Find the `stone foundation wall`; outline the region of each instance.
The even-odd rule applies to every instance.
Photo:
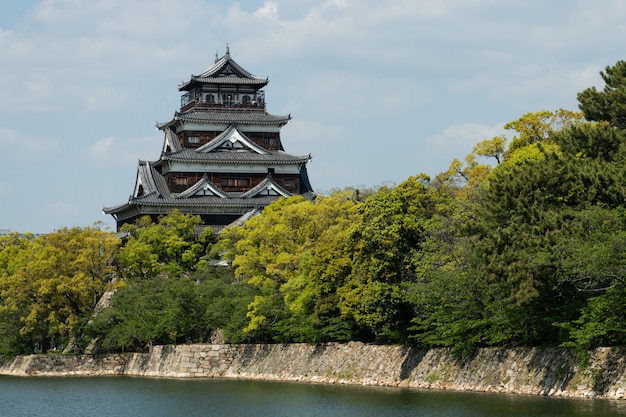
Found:
[[[557,348],[481,349],[471,356],[459,358],[446,349],[423,350],[396,346],[380,346],[357,343],[341,344],[331,343],[315,346],[304,344],[248,345],[202,344],[167,346],[155,346],[147,353],[96,355],[41,355],[19,356],[0,366],[0,375],[29,376],[104,376],[115,375],[174,378],[232,378],[389,386],[576,397],[624,399],[626,386],[626,348],[599,348],[593,353],[589,367],[579,367],[570,351]]]

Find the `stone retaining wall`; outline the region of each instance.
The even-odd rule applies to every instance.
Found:
[[[167,346],[155,346],[147,353],[96,355],[41,355],[19,356],[0,366],[0,375],[31,376],[104,376],[115,375],[178,378],[232,378],[389,386],[576,397],[594,397],[616,399],[624,399],[626,386],[626,348],[600,348],[593,353],[590,366],[580,368],[569,350],[555,348],[481,349],[471,356],[459,358],[446,349],[423,350],[396,346],[380,346],[357,343],[342,344],[332,343],[315,346],[304,344],[248,345],[202,344]]]

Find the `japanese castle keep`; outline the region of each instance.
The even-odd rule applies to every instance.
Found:
[[[270,80],[252,75],[233,60],[227,47],[225,55],[220,58],[216,55],[215,63],[205,71],[180,84],[177,89],[182,92],[181,105],[171,121],[157,124],[157,128],[163,132],[164,138],[160,158],[156,161],[139,161],[134,190],[127,203],[104,208],[104,212],[115,217],[118,231],[123,224],[132,222],[146,214],[155,220],[175,208],[182,212],[200,216],[204,224],[218,230],[227,225],[243,220],[279,198],[300,195],[311,198],[314,194],[307,175],[306,165],[311,159],[310,155],[293,155],[285,152],[280,135],[281,128],[291,121],[291,117],[267,113],[264,89]]]

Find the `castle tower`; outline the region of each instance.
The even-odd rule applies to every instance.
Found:
[[[139,161],[134,190],[127,203],[104,208],[104,212],[115,217],[118,231],[122,225],[147,215],[155,220],[175,208],[182,212],[201,216],[204,224],[218,231],[225,226],[243,220],[279,198],[297,195],[313,198],[313,191],[308,179],[306,165],[312,159],[310,155],[299,156],[285,153],[279,130],[291,120],[291,116],[274,115],[267,112],[264,89],[270,80],[252,75],[233,60],[227,47],[225,55],[216,59],[211,67],[177,86],[182,93],[180,107],[171,121],[157,124],[157,128],[165,134],[160,158],[155,161]]]

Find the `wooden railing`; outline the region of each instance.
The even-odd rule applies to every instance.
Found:
[[[235,102],[209,102],[195,101],[191,101],[181,107],[181,112],[187,111],[195,108],[204,109],[222,109],[237,110],[248,111],[255,110],[264,111],[266,108],[266,101],[256,102],[243,103]]]

